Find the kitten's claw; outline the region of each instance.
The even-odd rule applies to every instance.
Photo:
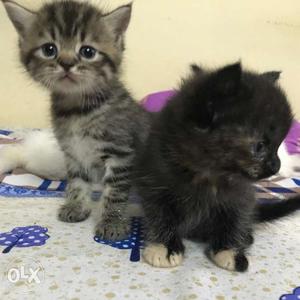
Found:
[[[59,210],[58,217],[60,221],[71,223],[80,222],[85,220],[89,217],[91,210],[89,209],[83,208],[81,204],[64,204]]]
[[[96,236],[98,236],[102,238],[102,239],[114,241],[115,240],[120,240],[126,238],[128,235],[130,230],[129,229],[130,227],[127,220],[120,221],[120,220],[116,221],[112,220],[108,220],[106,221],[102,221],[97,224],[96,229]]]

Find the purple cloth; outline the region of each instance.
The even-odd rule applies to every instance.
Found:
[[[167,90],[169,91],[163,91],[151,94],[145,97],[143,101],[142,102],[143,107],[147,110],[151,112],[157,112],[161,110],[171,98],[172,96],[176,94],[176,91],[172,90]]]
[[[300,123],[294,120],[288,134],[284,140],[288,153],[292,155],[295,154],[299,154],[300,152]]]

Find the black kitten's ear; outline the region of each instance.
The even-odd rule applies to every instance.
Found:
[[[3,0],[3,3],[9,17],[15,27],[17,31],[21,37],[24,37],[26,30],[28,30],[34,21],[37,14],[33,12],[20,5],[13,1],[7,0]]]
[[[237,63],[230,65],[224,67],[224,68],[220,69],[216,72],[215,83],[216,92],[220,95],[226,96],[230,96],[236,94],[240,86],[242,73],[242,68],[240,63]]]
[[[116,35],[117,39],[125,33],[129,25],[131,17],[132,7],[132,3],[129,4],[124,6],[122,6],[116,9],[110,13],[104,16],[104,20],[108,26],[108,27],[112,29],[113,33]]]
[[[261,74],[262,77],[266,79],[272,83],[276,83],[279,79],[281,74],[281,71],[269,71],[271,72],[266,72]]]
[[[203,74],[204,72],[204,71],[201,67],[196,64],[191,64],[190,67],[191,69],[194,74]]]

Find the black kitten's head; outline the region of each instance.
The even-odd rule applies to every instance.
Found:
[[[272,72],[261,74],[243,71],[241,65],[237,64],[227,66],[214,72],[207,72],[193,67],[194,75],[183,84],[179,97],[185,102],[177,112],[183,122],[182,132],[189,137],[184,146],[189,152],[189,157],[194,161],[196,169],[201,172],[201,168],[221,170],[228,173],[239,174],[253,180],[265,178],[277,173],[280,167],[280,161],[277,154],[278,149],[290,127],[292,119],[292,113],[285,95],[276,82],[279,77],[280,72]]]

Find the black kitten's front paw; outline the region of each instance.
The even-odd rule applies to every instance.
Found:
[[[182,264],[183,258],[183,252],[181,252],[181,251],[177,253],[172,251],[171,254],[169,249],[164,245],[160,243],[149,243],[145,248],[143,252],[143,257],[145,261],[146,262],[151,265],[155,267],[163,268],[167,268],[176,267]]]
[[[113,241],[114,240],[120,240],[125,238],[129,235],[130,227],[127,219],[123,220],[119,220],[109,219],[108,220],[104,220],[99,222],[96,227],[96,236],[98,236],[104,239]]]
[[[58,217],[60,221],[71,223],[80,222],[85,220],[89,217],[91,210],[89,209],[83,208],[83,207],[80,203],[72,204],[74,203],[70,203],[63,205],[59,210]]]
[[[248,260],[244,253],[237,252],[236,250],[232,249],[229,249],[225,250],[221,250],[217,252],[209,251],[209,256],[212,261],[218,266],[222,268],[230,271],[234,271],[243,272],[247,270],[249,265]]]

